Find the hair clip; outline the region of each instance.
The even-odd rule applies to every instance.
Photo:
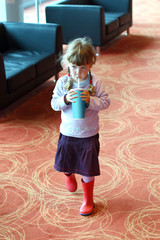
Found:
[[[70,77],[70,68],[68,67],[67,69],[68,77]]]
[[[89,86],[88,90],[91,95],[94,95],[95,93],[95,88],[92,82],[92,75],[90,69],[89,71],[89,75],[90,77],[89,82]]]

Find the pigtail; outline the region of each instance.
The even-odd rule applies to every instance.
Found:
[[[73,83],[72,79],[70,75],[70,69],[68,66],[67,71],[67,75],[68,77],[64,87],[68,92],[72,87]]]
[[[90,94],[90,95],[94,95],[95,93],[95,88],[92,82],[92,75],[90,69],[89,71],[89,76],[90,78],[89,82],[89,86],[88,90]]]

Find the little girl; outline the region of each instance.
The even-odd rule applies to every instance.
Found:
[[[65,181],[67,189],[71,192],[75,192],[77,189],[77,182],[74,173],[82,175],[81,184],[82,182],[83,196],[83,203],[80,209],[80,214],[84,216],[92,214],[94,208],[93,195],[94,182],[95,176],[100,175],[99,163],[98,159],[100,147],[99,142],[99,119],[98,114],[100,110],[103,110],[108,108],[110,104],[110,100],[108,99],[108,95],[102,85],[102,83],[96,76],[91,74],[91,67],[96,61],[96,53],[89,39],[85,38],[77,38],[69,43],[66,52],[62,57],[61,61],[63,68],[66,64],[69,73],[58,80],[54,90],[51,102],[52,108],[56,111],[61,111],[61,116],[60,133],[56,155],[54,168],[60,172],[64,172],[65,176]],[[85,90],[81,93],[81,97],[85,102],[85,118],[81,120],[73,119],[72,112],[72,102],[76,101],[76,98],[74,89],[78,87],[78,79],[80,79],[79,87]]]

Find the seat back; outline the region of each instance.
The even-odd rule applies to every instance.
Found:
[[[88,5],[92,4],[92,0],[61,0],[57,2],[56,2],[50,5],[61,4],[74,4],[75,6],[75,4],[79,5],[77,4],[84,5]]]
[[[10,49],[17,49],[39,51],[43,51],[51,53],[55,53],[55,49],[59,51],[58,47],[61,47],[61,39],[59,39],[59,44],[57,38],[56,40],[56,36],[58,39],[61,28],[62,27],[57,24],[40,24],[32,23],[12,22],[7,22],[3,24],[6,31],[6,36],[8,43]]]
[[[80,37],[84,37],[86,36],[91,38],[93,42],[93,45],[97,46],[101,46],[104,42],[105,34],[104,11],[104,9],[100,6],[86,5],[72,5],[68,4],[66,5],[62,4],[58,5],[50,6],[51,5],[46,6],[46,22],[49,23],[57,23],[62,26],[63,34],[63,44],[68,44],[68,42],[76,38]]]

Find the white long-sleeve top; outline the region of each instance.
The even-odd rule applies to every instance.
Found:
[[[85,108],[85,118],[76,120],[77,119],[73,119],[72,110],[72,105],[71,103],[67,105],[64,100],[64,96],[67,94],[67,90],[65,90],[64,86],[66,81],[67,81],[68,76],[66,75],[60,78],[59,78],[54,89],[51,102],[51,107],[56,111],[61,111],[61,118],[60,131],[63,135],[68,136],[80,138],[83,138],[93,136],[97,134],[99,130],[99,118],[98,114],[100,110],[103,110],[108,108],[110,104],[110,101],[108,97],[108,94],[106,93],[101,80],[100,80],[94,75],[92,75],[92,84],[94,85],[95,89],[95,95],[91,96],[90,97],[90,101],[89,105]],[[84,89],[88,89],[89,85],[89,75],[86,80],[80,83],[79,87]],[[73,83],[73,85],[72,89],[74,89],[78,87],[78,83]]]

